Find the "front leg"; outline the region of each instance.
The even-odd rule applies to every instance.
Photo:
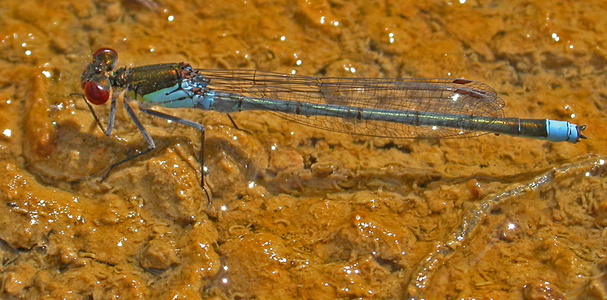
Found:
[[[106,174],[102,178],[102,182],[106,179],[114,168],[120,165],[136,158],[144,155],[157,148],[153,139],[146,130],[138,118],[133,110],[130,106],[128,102],[124,101],[124,106],[129,116],[140,132],[149,146],[146,150],[130,156],[118,162],[111,165],[108,170]],[[108,122],[108,130],[106,133],[108,136],[113,126],[113,120],[115,116],[115,110],[113,106],[110,115],[112,122]],[[116,102],[112,102],[113,105]],[[112,125],[112,127],[109,126]]]

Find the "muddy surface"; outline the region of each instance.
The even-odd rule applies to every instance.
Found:
[[[607,207],[606,124],[607,6],[604,1],[298,1],[61,1],[5,0],[0,5],[0,298],[100,299],[297,298],[444,298],[516,299],[607,298]],[[206,125],[204,181],[207,193],[200,187],[200,132],[140,114],[141,120],[159,147],[149,154],[115,168],[104,181],[100,181],[110,165],[146,148],[145,142],[119,103],[116,127],[109,138],[100,131],[83,99],[80,76],[98,47],[116,48],[123,66],[184,61],[201,68],[242,68],[323,77],[431,77],[464,78],[490,84],[506,102],[506,116],[562,120],[588,126],[584,133],[589,138],[577,144],[548,142],[490,134],[462,139],[385,139],[343,134],[303,126],[260,111],[231,114],[236,127],[224,113],[189,110],[158,110]],[[102,121],[107,122],[108,106],[95,107]]]

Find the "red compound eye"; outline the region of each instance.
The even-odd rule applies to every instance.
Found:
[[[84,91],[86,99],[91,103],[97,105],[101,105],[107,102],[111,93],[102,85],[95,82],[89,81],[84,86]]]
[[[117,57],[118,56],[116,51],[110,48],[107,48],[103,47],[105,48],[100,48],[96,50],[93,54],[93,57],[96,58],[102,56],[102,55],[105,56]]]
[[[100,48],[93,53],[94,64],[99,64],[100,67],[103,67],[103,71],[110,71],[115,68],[118,60],[118,55],[116,51],[110,48]]]

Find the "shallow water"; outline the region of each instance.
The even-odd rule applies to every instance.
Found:
[[[189,298],[326,298],[369,297],[558,299],[563,298],[607,298],[607,198],[604,160],[607,96],[605,76],[607,5],[602,1],[454,1],[161,1],[9,1],[0,3],[0,202],[1,298]],[[205,125],[205,181],[211,204],[199,184],[200,134],[194,130],[143,116],[142,121],[159,146],[157,151],[116,168],[103,183],[99,179],[108,166],[147,146],[122,109],[113,136],[108,138],[98,129],[81,95],[80,75],[99,46],[117,49],[121,65],[133,66],[155,63],[185,61],[202,68],[243,68],[317,76],[364,77],[449,77],[476,80],[492,85],[506,102],[505,112],[508,116],[557,119],[588,125],[588,139],[574,145],[492,135],[463,139],[431,140],[383,139],[341,134],[300,126],[268,113],[248,112],[232,114],[237,129],[223,113],[165,110],[170,113]],[[107,107],[96,110],[106,120]]]

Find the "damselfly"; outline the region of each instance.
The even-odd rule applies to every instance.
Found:
[[[204,140],[204,125],[150,109],[155,106],[170,108],[196,108],[230,113],[249,110],[268,111],[295,122],[327,130],[357,135],[393,138],[448,138],[472,136],[488,133],[492,133],[547,140],[553,142],[567,141],[573,144],[586,137],[580,133],[586,128],[564,121],[537,119],[504,118],[502,110],[504,103],[492,88],[482,83],[463,79],[387,79],[353,78],[319,78],[250,70],[207,70],[195,69],[186,63],[157,64],[130,68],[116,68],[118,57],[117,52],[108,48],[101,48],[94,52],[92,61],[82,75],[82,84],[87,102],[100,106],[111,99],[107,128],[103,127],[95,114],[95,119],[106,135],[110,135],[115,122],[116,102],[115,90],[122,90],[124,108],[148,144],[148,149],[110,166],[110,170],[120,164],[149,152],[156,147],[153,139],[139,120],[130,105],[134,101],[139,102],[139,109],[143,113],[195,128],[201,132]]]

